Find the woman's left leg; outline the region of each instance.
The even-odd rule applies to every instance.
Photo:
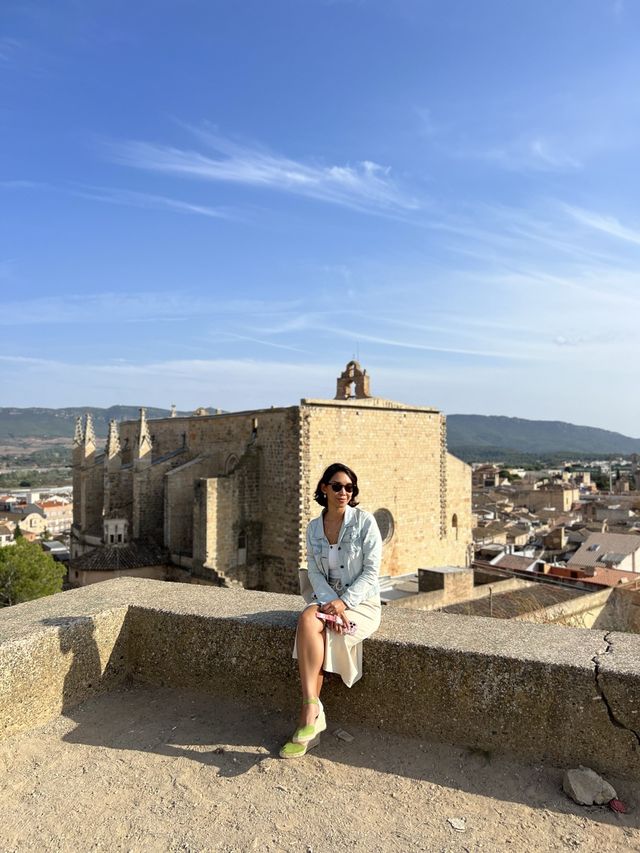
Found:
[[[319,698],[323,678],[322,673],[322,667],[324,660],[324,623],[316,617],[317,607],[307,607],[299,617],[296,644],[303,702],[299,720],[300,727],[313,723],[318,713],[318,705],[305,703],[308,699]]]

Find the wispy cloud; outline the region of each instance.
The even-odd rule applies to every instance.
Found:
[[[198,319],[204,321],[222,316],[245,319],[255,316],[268,318],[272,315],[296,311],[301,303],[297,300],[286,300],[270,302],[258,299],[220,299],[213,295],[208,297],[183,290],[178,293],[174,291],[122,292],[103,292],[84,294],[68,294],[63,301],[55,297],[38,297],[9,301],[5,299],[0,317],[0,326],[76,323],[103,325],[119,322],[143,323]]]
[[[147,193],[120,188],[84,185],[68,186],[59,186],[30,180],[19,179],[0,181],[0,190],[37,190],[64,194],[89,200],[149,210],[156,210],[201,215],[212,218],[237,220],[241,218],[236,212],[226,208],[199,204],[162,195]]]
[[[541,135],[534,135],[521,137],[507,143],[482,149],[464,149],[458,152],[458,156],[491,162],[509,171],[526,172],[563,172],[580,170],[584,164],[578,158],[563,150],[560,145]]]
[[[582,168],[582,163],[576,158],[565,152],[561,151],[556,147],[552,146],[549,141],[541,137],[537,137],[532,139],[529,144],[529,149],[535,161],[540,168],[546,168],[554,170],[578,169]]]
[[[496,350],[480,350],[461,348],[450,346],[439,346],[383,337],[363,333],[359,331],[349,331],[337,329],[333,332],[341,337],[348,338],[354,342],[365,341],[385,346],[421,351],[487,358],[487,359],[524,360],[528,361],[537,357],[528,353],[524,354],[513,352],[503,352]]]
[[[624,225],[615,217],[608,215],[604,215],[565,204],[565,211],[572,216],[576,221],[593,229],[609,236],[618,238],[627,242],[640,245],[640,230],[635,230]]]
[[[165,210],[181,213],[202,215],[213,218],[226,219],[239,219],[236,214],[224,208],[216,208],[206,205],[197,204],[159,195],[114,188],[89,187],[68,191],[76,196],[90,200],[150,210]]]
[[[236,340],[249,342],[273,348],[296,352],[303,353],[307,353],[309,352],[297,347],[275,343],[275,342],[244,335],[230,332],[226,332],[221,335],[216,336],[217,341],[224,340],[225,337]]]
[[[208,129],[190,128],[199,140],[203,150],[186,149],[139,141],[125,142],[111,146],[112,157],[118,162],[135,168],[215,182],[225,182],[303,196],[365,212],[403,212],[417,210],[420,205],[413,196],[403,191],[393,180],[390,168],[365,159],[356,164],[329,165],[316,162],[303,162],[277,154],[257,145],[244,145],[217,134]]]

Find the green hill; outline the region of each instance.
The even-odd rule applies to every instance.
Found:
[[[640,439],[631,438],[615,432],[558,421],[541,421],[499,416],[487,416],[454,414],[447,417],[449,450],[467,459],[476,456],[487,458],[492,455],[509,453],[538,455],[555,454],[586,456],[628,455],[632,453],[640,453]]]
[[[139,406],[113,406],[108,408],[87,407],[54,409],[42,408],[0,408],[0,438],[15,438],[34,437],[47,438],[66,437],[73,438],[76,418],[88,412],[92,414],[96,436],[106,438],[110,419],[131,420],[139,418]],[[168,417],[170,410],[148,407],[146,416],[150,419]],[[216,409],[208,409],[209,413],[214,413]],[[190,414],[185,411],[177,414]]]

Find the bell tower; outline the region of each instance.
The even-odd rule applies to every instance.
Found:
[[[345,369],[337,380],[337,387],[336,400],[353,399],[362,399],[371,397],[369,381],[369,377],[365,370],[361,369],[360,365],[357,361],[353,360],[347,364]]]

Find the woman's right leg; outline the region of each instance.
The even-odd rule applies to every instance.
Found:
[[[299,617],[296,642],[303,701],[313,697],[319,697],[322,680],[322,667],[324,660],[324,623],[316,618],[317,606],[306,607]],[[318,706],[314,704],[302,704],[299,726],[308,725],[314,721],[318,713]]]

